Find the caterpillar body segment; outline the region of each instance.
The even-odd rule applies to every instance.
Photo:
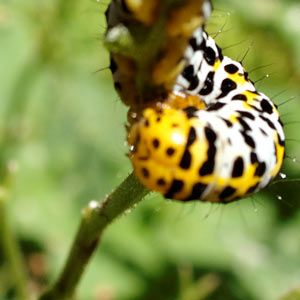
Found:
[[[212,8],[210,0],[177,0],[173,1],[147,0],[112,0],[106,12],[107,25],[108,25],[105,37],[105,42],[111,42],[115,40],[117,36],[123,34],[132,38],[134,45],[134,52],[129,55],[125,54],[121,51],[111,51],[110,56],[110,66],[113,76],[115,88],[119,94],[121,99],[126,105],[130,106],[131,110],[140,114],[143,108],[156,99],[162,100],[168,92],[172,90],[177,77],[182,71],[187,62],[184,53],[189,41],[193,35],[194,31],[198,28],[202,29],[204,23],[210,15]],[[149,47],[146,40],[145,46],[142,37],[146,35],[153,39],[153,43]],[[165,24],[164,29],[157,32],[161,23]],[[155,40],[161,40],[161,43]],[[153,49],[149,49],[152,45]]]
[[[183,71],[178,77],[174,89],[177,90],[185,91],[190,94],[197,95],[207,104],[220,101],[220,100],[224,99],[228,101],[232,100],[228,96],[229,92],[240,89],[255,92],[257,92],[251,80],[248,79],[248,74],[244,69],[241,63],[235,61],[226,56],[223,56],[222,51],[211,37],[209,37],[205,31],[197,29],[194,33],[193,37],[190,41],[186,51],[185,57],[188,62]]]

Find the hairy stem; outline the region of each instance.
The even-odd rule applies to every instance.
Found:
[[[102,202],[93,201],[83,210],[81,223],[78,230],[63,270],[55,284],[38,299],[41,300],[64,300],[71,299],[77,285],[84,271],[98,244],[104,230],[111,222],[128,209],[142,200],[149,190],[142,185],[133,173],[132,173]]]

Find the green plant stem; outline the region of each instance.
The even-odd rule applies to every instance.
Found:
[[[11,228],[8,216],[7,203],[6,204],[8,190],[10,189],[11,177],[11,172],[8,165],[19,145],[21,138],[20,132],[22,132],[22,123],[26,107],[29,99],[29,95],[34,82],[38,78],[39,60],[31,61],[25,65],[16,81],[15,87],[7,104],[6,111],[2,120],[4,129],[0,138],[1,143],[0,164],[0,243],[2,247],[6,263],[7,261],[9,275],[14,285],[18,299],[25,300],[29,299],[29,292],[27,286],[28,276],[22,253],[14,233]]]
[[[26,285],[27,279],[27,275],[26,270],[19,246],[15,237],[10,227],[9,221],[7,217],[6,208],[6,194],[5,187],[1,187],[0,196],[0,241],[6,261],[9,266],[9,275],[14,283],[18,299],[23,300],[28,300],[28,290]]]
[[[93,201],[83,210],[81,223],[78,230],[63,270],[55,284],[38,299],[40,300],[64,300],[71,299],[83,273],[98,244],[104,230],[107,226],[121,214],[142,200],[149,190],[141,184],[133,173],[127,177],[123,183],[119,186],[102,202]]]

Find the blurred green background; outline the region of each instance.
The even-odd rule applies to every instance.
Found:
[[[78,290],[78,300],[150,299],[211,300],[273,300],[300,286],[300,186],[288,180],[300,178],[300,123],[300,112],[300,0],[230,0],[226,1],[214,0],[215,11],[207,28],[224,50],[225,54],[235,59],[241,59],[247,54],[243,62],[260,91],[270,95],[278,105],[294,96],[296,98],[279,107],[286,130],[288,156],[281,171],[287,179],[273,186],[269,190],[244,200],[224,206],[199,203],[184,204],[167,201],[154,193],[108,228],[97,251],[86,272]],[[29,285],[32,295],[36,295],[56,277],[64,261],[80,220],[81,209],[92,199],[101,200],[132,171],[126,155],[125,135],[126,109],[120,102],[114,88],[108,66],[108,54],[101,43],[105,29],[104,13],[109,0],[0,0],[0,123],[1,145],[0,163],[1,179],[0,198],[7,189],[5,214],[20,244],[30,278]],[[0,299],[17,299],[9,271],[9,265],[0,251]],[[13,175],[8,184],[3,182],[7,166]],[[267,73],[271,77],[263,79]]]

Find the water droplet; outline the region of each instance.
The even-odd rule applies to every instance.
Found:
[[[91,209],[95,209],[99,207],[99,205],[98,201],[94,200],[93,200],[89,202],[89,206]]]
[[[130,113],[131,118],[135,119],[136,117],[137,119],[137,113],[133,112]]]
[[[284,179],[288,176],[287,175],[283,173],[279,173],[279,176],[283,179]]]

